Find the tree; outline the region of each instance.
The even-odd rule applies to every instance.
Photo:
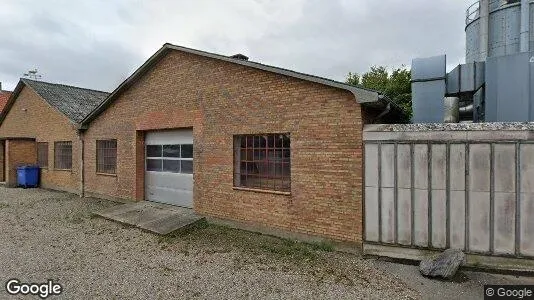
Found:
[[[404,66],[395,69],[394,68],[390,74],[385,66],[372,66],[369,71],[360,76],[358,73],[349,73],[346,82],[353,85],[371,89],[378,91],[384,94],[401,108],[410,119],[412,114],[411,91],[411,72]]]

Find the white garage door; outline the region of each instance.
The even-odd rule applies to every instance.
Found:
[[[152,132],[146,133],[145,140],[146,149],[145,170],[145,200],[192,208],[193,206],[193,138],[191,129]]]

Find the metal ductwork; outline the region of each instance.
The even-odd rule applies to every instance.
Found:
[[[460,109],[459,108],[459,98],[457,97],[445,97],[444,100],[444,117],[443,121],[446,123],[455,123],[459,122],[460,117],[459,114]]]
[[[413,121],[422,123],[435,122],[439,119],[446,122],[461,121],[486,122],[534,122],[534,35],[530,32],[534,25],[534,0],[481,0],[468,7],[466,17],[466,64],[459,65],[449,72],[444,72],[444,63],[437,65],[434,58],[413,59],[412,68],[412,85]],[[459,105],[453,100],[449,97],[456,97]],[[458,110],[456,119],[456,106]]]

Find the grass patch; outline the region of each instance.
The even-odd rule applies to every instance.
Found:
[[[320,251],[329,252],[333,252],[335,249],[334,245],[330,242],[326,241],[323,241],[319,242],[313,242],[309,243],[310,247],[315,250]]]
[[[158,243],[163,243],[170,244],[175,242],[179,240],[184,240],[185,237],[191,237],[187,239],[189,240],[196,235],[203,235],[203,230],[211,226],[205,219],[201,219],[201,220],[189,225],[163,236],[159,236]]]
[[[238,251],[249,253],[258,256],[267,255],[269,257],[279,259],[288,259],[295,262],[300,262],[317,260],[319,256],[319,252],[330,252],[334,250],[334,246],[330,243],[325,241],[308,243],[266,235],[260,233],[250,232],[221,225],[209,224],[205,219],[195,223],[164,236],[158,237],[158,243],[161,244],[161,249],[168,249],[189,254],[191,249],[201,249],[200,251],[211,254]]]
[[[8,208],[10,205],[6,203],[0,203],[0,209]]]

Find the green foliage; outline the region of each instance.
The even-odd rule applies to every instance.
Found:
[[[320,251],[329,252],[331,252],[335,250],[335,249],[334,245],[330,242],[326,241],[323,241],[319,242],[313,242],[309,243],[312,249]]]
[[[407,115],[407,116],[411,117],[412,113],[411,92],[411,72],[404,66],[394,69],[390,73],[386,67],[382,66],[372,66],[369,71],[361,75],[354,73],[349,73],[346,82],[353,85],[371,89],[381,92],[402,108]]]

